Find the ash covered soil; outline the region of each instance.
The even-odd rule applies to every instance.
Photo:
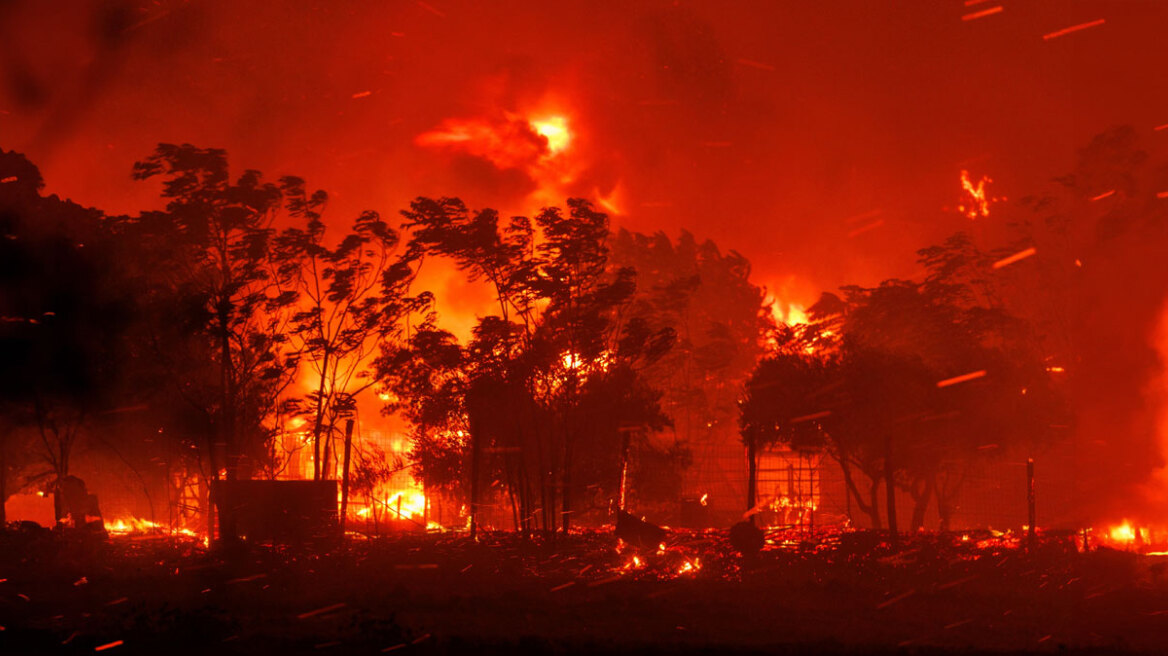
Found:
[[[228,555],[208,552],[195,540],[155,537],[80,538],[45,532],[0,532],[0,653],[223,654],[638,653],[922,653],[1168,653],[1168,559],[1100,549],[1080,554],[1071,539],[1046,538],[1030,554],[1009,536],[919,535],[893,554],[874,532],[820,533],[812,540],[775,533],[762,553],[744,558],[731,548],[725,531],[672,532],[663,552],[623,550],[609,531],[583,531],[549,541],[499,533],[482,536],[421,535],[361,540],[325,552],[254,547]]]

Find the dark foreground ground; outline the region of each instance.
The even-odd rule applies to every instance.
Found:
[[[443,654],[447,653],[652,654],[973,653],[1168,653],[1168,573],[1165,559],[1103,550],[1080,554],[1065,541],[1049,540],[1029,555],[1007,538],[921,536],[894,556],[870,533],[823,535],[816,546],[778,538],[760,555],[746,560],[729,549],[724,532],[673,534],[664,553],[642,554],[634,565],[631,552],[617,553],[615,538],[603,532],[584,532],[554,543],[525,542],[513,535],[488,536],[475,543],[463,536],[418,536],[354,542],[348,549],[317,554],[258,548],[230,558],[205,553],[196,542],[165,538],[118,538],[105,542],[9,532],[0,535],[0,654],[94,653],[121,654]]]

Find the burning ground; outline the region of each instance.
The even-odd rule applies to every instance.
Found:
[[[5,626],[0,641],[6,653],[257,653],[596,653],[705,653],[716,644],[720,653],[886,653],[906,649],[925,654],[957,648],[1012,653],[1072,652],[1076,653],[1159,652],[1168,600],[1168,559],[1102,549],[1080,554],[1074,536],[1045,536],[1030,554],[1012,536],[988,533],[914,538],[901,552],[891,553],[879,535],[864,532],[770,533],[766,549],[745,559],[730,546],[725,531],[672,531],[663,547],[634,554],[607,532],[583,531],[551,541],[525,541],[513,534],[492,534],[474,542],[465,537],[437,536],[357,541],[342,550],[313,553],[260,549],[228,559],[207,553],[193,540],[141,537],[89,545],[40,534],[4,534],[0,594]]]

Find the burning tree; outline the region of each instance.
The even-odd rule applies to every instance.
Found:
[[[1030,326],[999,308],[975,303],[971,287],[953,276],[955,258],[943,248],[922,251],[931,275],[922,283],[892,279],[875,288],[847,287],[843,299],[827,294],[811,309],[812,323],[802,328],[780,327],[774,352],[762,361],[748,384],[742,417],[743,436],[748,446],[780,442],[797,447],[824,448],[840,465],[848,490],[876,528],[881,525],[879,489],[883,483],[887,523],[895,541],[897,531],[896,488],[906,490],[915,502],[911,525],[915,530],[923,524],[926,508],[935,498],[943,529],[947,529],[971,464],[1006,453],[1028,453],[1052,437],[1063,408]],[[870,481],[865,494],[861,492],[855,474],[858,470]]]
[[[643,373],[653,387],[662,392],[662,411],[672,419],[675,448],[695,451],[695,471],[690,471],[690,491],[708,492],[717,472],[715,467],[704,467],[707,457],[719,452],[720,444],[733,444],[737,438],[738,401],[742,386],[762,354],[762,343],[770,311],[764,307],[764,291],[750,281],[751,264],[736,251],[724,253],[711,241],[698,242],[691,233],[683,231],[675,242],[662,233],[647,235],[621,230],[614,234],[610,266],[635,268],[637,289],[626,312],[652,329],[671,328],[677,335],[676,343],[665,355],[645,368]]]
[[[387,354],[380,367],[381,374],[400,399],[422,390],[425,401],[415,404],[414,419],[422,444],[468,452],[467,477],[472,518],[479,504],[480,481],[488,471],[511,496],[517,524],[529,529],[537,508],[542,509],[542,527],[568,529],[575,499],[589,482],[576,478],[584,473],[582,454],[606,448],[597,435],[585,432],[584,406],[591,394],[611,394],[635,401],[614,413],[617,423],[659,427],[663,422],[654,397],[636,393],[639,368],[661,356],[672,343],[672,329],[651,330],[643,321],[623,321],[619,311],[635,291],[632,269],[608,270],[608,220],[583,200],[570,200],[567,215],[557,208],[547,208],[532,220],[516,216],[502,229],[493,209],[472,214],[457,199],[418,199],[404,215],[414,233],[412,246],[420,252],[448,257],[473,280],[485,280],[493,287],[500,314],[481,318],[470,344],[459,350],[450,335],[434,330],[419,331],[408,350]],[[420,460],[447,461],[444,457],[419,453]]]
[[[223,150],[161,144],[152,156],[134,165],[134,178],[142,180],[163,176],[162,196],[168,200],[165,217],[157,217],[146,227],[164,231],[154,239],[171,243],[175,256],[161,284],[189,295],[186,304],[203,316],[198,328],[217,373],[211,414],[216,433],[210,455],[211,477],[245,478],[252,465],[245,456],[260,457],[268,431],[262,425],[281,389],[289,383],[297,361],[290,357],[284,325],[297,297],[279,277],[282,273],[274,254],[272,223],[280,206],[281,194],[278,185],[264,182],[259,171],[247,170],[233,183],[229,176],[226,154]]]
[[[367,368],[382,345],[400,334],[402,317],[424,309],[431,297],[427,292],[411,298],[407,294],[413,277],[409,261],[396,253],[400,236],[375,212],[365,211],[354,222],[351,231],[330,248],[325,244],[326,229],[321,216],[328,199],[323,190],[307,194],[303,180],[287,176],[280,181],[287,211],[292,218],[303,222],[305,226],[289,228],[276,238],[278,279],[289,281],[283,294],[299,300],[288,329],[296,360],[309,366],[313,382],[305,399],[293,399],[289,407],[310,417],[314,480],[325,478],[332,472],[331,463],[336,457],[333,439],[340,421],[355,414],[357,396],[375,383]]]

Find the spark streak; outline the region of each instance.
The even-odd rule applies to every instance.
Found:
[[[996,6],[961,16],[963,21],[968,21],[1003,12],[1003,6]]]
[[[1076,25],[1043,35],[1043,40],[1050,40],[1056,38],[1078,31],[1101,25],[1105,23],[1105,19],[1099,19]]]
[[[986,370],[980,370],[936,382],[937,388],[942,388],[958,384],[986,376]]]
[[[772,65],[748,59],[740,58],[737,63],[750,67],[773,72],[777,69]]]
[[[847,237],[851,238],[859,235],[884,225],[884,219],[879,219],[872,222],[854,229],[847,233]]]
[[[1094,201],[1102,200],[1115,194],[1115,190],[1113,189],[1093,197],[1089,200]]]
[[[1027,258],[1036,254],[1036,248],[1031,247],[1002,259],[993,263],[992,267],[995,269],[999,269],[1019,261]]]
[[[831,411],[827,410],[794,418],[791,421],[792,424],[803,422],[826,417],[831,415]]]

